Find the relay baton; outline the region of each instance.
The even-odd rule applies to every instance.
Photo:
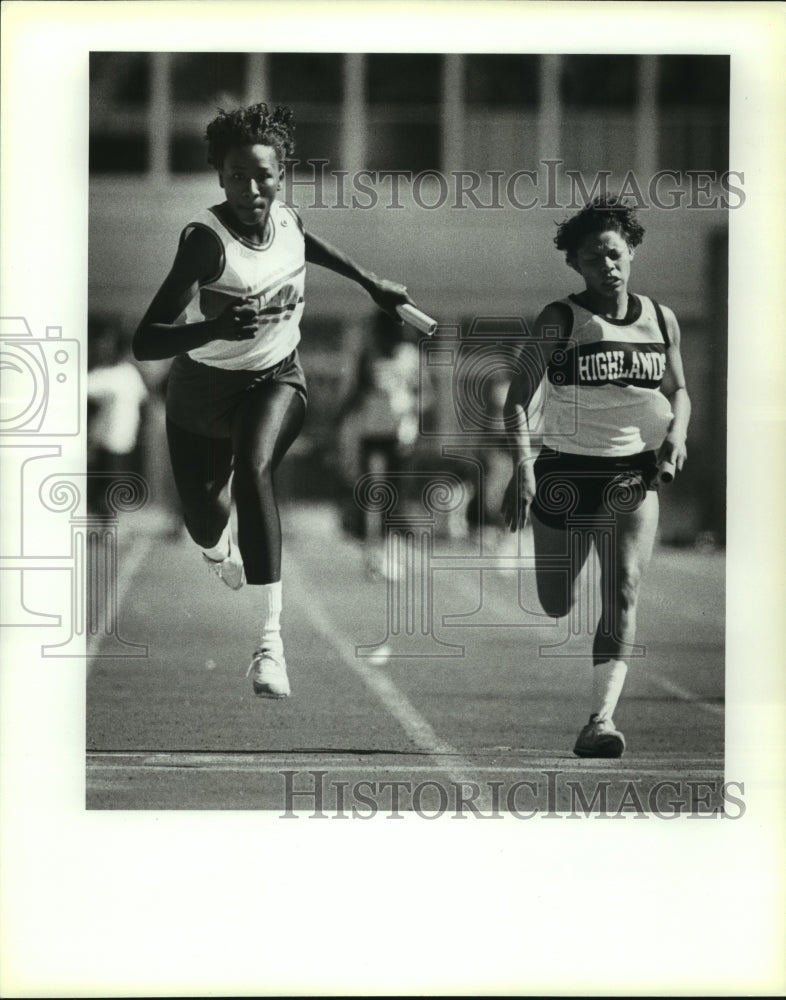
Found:
[[[664,462],[660,465],[659,476],[661,483],[670,483],[673,481],[675,473],[675,464],[672,462]]]
[[[437,328],[437,321],[427,315],[420,310],[408,303],[396,306],[396,310],[401,319],[408,323],[421,332],[431,336],[433,335]]]

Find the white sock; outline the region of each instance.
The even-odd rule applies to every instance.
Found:
[[[262,608],[262,629],[260,643],[260,647],[282,654],[283,650],[283,642],[281,636],[280,618],[282,609],[282,585],[281,580],[273,583],[261,585],[256,588],[260,593]]]
[[[203,553],[211,560],[221,562],[229,555],[230,549],[230,525],[228,522],[221,536],[215,546],[202,549]]]
[[[612,659],[594,666],[592,715],[597,715],[599,719],[611,720],[622,691],[628,668],[624,660]]]

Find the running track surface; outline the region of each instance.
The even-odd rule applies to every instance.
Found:
[[[638,639],[644,655],[633,660],[616,720],[629,742],[621,761],[580,760],[571,753],[576,734],[589,713],[591,632],[587,611],[572,626],[539,617],[532,572],[517,573],[502,556],[531,559],[531,537],[483,541],[484,569],[478,569],[478,540],[435,540],[433,587],[418,591],[422,561],[416,561],[412,588],[367,578],[360,546],[342,536],[335,512],[328,506],[284,506],[284,633],[293,697],[278,701],[255,698],[245,673],[257,637],[254,587],[233,593],[210,575],[191,541],[166,541],[137,523],[121,523],[119,564],[120,634],[126,642],[147,645],[147,656],[106,656],[107,644],[89,647],[87,702],[87,806],[96,809],[256,809],[279,815],[419,813],[433,815],[587,811],[584,802],[608,813],[673,810],[711,812],[721,805],[724,738],[724,554],[657,548],[642,588]],[[418,616],[412,637],[390,635],[391,594],[409,599]],[[357,655],[364,645],[377,655]]]

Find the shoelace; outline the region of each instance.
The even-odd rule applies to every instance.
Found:
[[[225,563],[233,557],[234,547],[230,542],[229,553],[223,560],[216,560],[212,559],[203,552],[203,555],[208,571],[216,576],[223,581],[225,580],[223,569]],[[245,583],[245,573],[244,568],[241,568],[241,577],[242,583]],[[234,564],[230,562],[230,567],[234,569]]]
[[[271,652],[267,650],[262,650],[255,653],[253,656],[247,671],[246,676],[247,677],[251,674],[252,670],[264,659],[269,659],[276,663],[278,663]]]
[[[223,559],[218,560],[212,558],[203,552],[203,556],[210,572],[216,572],[220,574],[223,565],[229,557],[229,555]]]

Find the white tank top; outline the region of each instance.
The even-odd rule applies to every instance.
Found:
[[[629,314],[624,320],[616,321],[594,314],[577,303],[572,296],[564,300],[573,314],[573,327],[569,340],[554,350],[547,371],[547,395],[543,423],[545,445],[565,453],[605,456],[625,456],[660,448],[673,417],[670,403],[660,390],[666,363],[666,340],[659,324],[655,304],[645,296],[631,296]]]
[[[214,318],[225,308],[229,300],[244,297],[256,297],[263,311],[255,339],[238,341],[216,340],[187,352],[191,358],[202,363],[225,369],[258,371],[271,367],[288,356],[300,341],[300,321],[304,306],[305,264],[305,243],[301,221],[290,207],[279,201],[273,201],[270,212],[270,235],[265,245],[256,245],[228,227],[217,215],[215,207],[205,210],[184,228],[180,241],[195,227],[205,228],[215,236],[221,247],[220,272],[203,285],[184,313],[185,322],[192,323]]]

